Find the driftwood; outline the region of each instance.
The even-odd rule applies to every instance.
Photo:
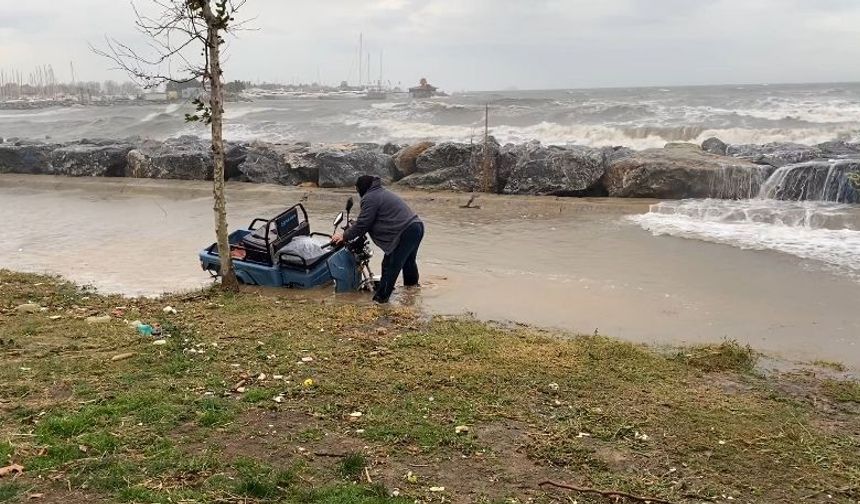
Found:
[[[539,483],[539,487],[550,486],[561,489],[573,491],[581,493],[598,495],[612,499],[627,499],[642,502],[658,504],[674,504],[673,502],[658,498],[637,496],[626,492],[612,490],[608,491],[601,490],[585,487],[579,487],[547,480]]]
[[[479,209],[482,208],[478,205],[473,205],[476,199],[476,195],[472,195],[469,200],[465,205],[461,205],[460,208],[465,209]]]
[[[347,454],[339,453],[333,453],[329,452],[317,451],[318,452],[313,452],[313,455],[321,457],[340,458],[344,458],[348,455]]]
[[[0,477],[9,476],[13,476],[24,473],[24,467],[20,465],[16,464],[12,464],[5,467],[0,467]]]
[[[111,358],[111,361],[115,362],[128,359],[135,356],[137,354],[134,352],[130,352],[126,353],[123,353],[115,355]]]

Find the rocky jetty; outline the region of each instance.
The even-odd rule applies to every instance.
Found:
[[[249,182],[285,185],[299,185],[311,181],[317,182],[319,175],[319,169],[314,160],[315,154],[309,144],[303,143],[286,145],[255,142],[248,147],[246,157],[240,168],[241,179]]]
[[[814,146],[793,144],[731,145],[713,137],[702,144],[669,144],[664,148],[636,151],[622,147],[546,146],[538,142],[500,145],[492,138],[487,147],[482,144],[420,142],[412,145],[275,143],[227,143],[226,173],[229,180],[295,186],[350,187],[361,173],[380,176],[386,183],[432,190],[477,191],[489,186],[497,193],[566,196],[645,197],[667,199],[690,198],[748,198],[760,195],[783,199],[822,199],[847,202],[860,202],[856,189],[847,181],[860,170],[860,145],[837,140]],[[87,139],[64,144],[12,140],[0,141],[0,173],[10,173],[201,180],[211,180],[214,172],[209,142],[187,136],[160,141],[133,138],[120,140]],[[494,178],[487,181],[483,170],[488,162],[493,169]]]
[[[436,145],[432,142],[427,141],[407,146],[395,153],[393,159],[395,167],[395,173],[398,179],[412,174],[416,172],[416,165],[418,157],[428,149]]]
[[[333,150],[324,150],[318,153],[315,158],[319,166],[319,173],[318,186],[332,188],[353,186],[358,177],[365,174],[379,176],[384,182],[389,183],[395,179],[395,168],[392,156],[385,153],[383,148],[370,144],[351,146],[341,151]]]
[[[53,174],[53,166],[51,163],[52,154],[54,150],[63,146],[56,145],[33,143],[19,141],[12,143],[0,143],[0,173],[45,174]]]
[[[817,147],[791,143],[770,143],[763,145],[752,145],[748,144],[727,146],[726,155],[750,161],[756,164],[767,165],[778,168],[792,164],[800,163],[825,157],[824,152]]]
[[[648,149],[610,163],[603,180],[609,196],[671,199],[688,198],[711,198],[734,199],[750,198],[757,195],[762,185],[773,171],[773,167],[755,164],[745,160],[711,154],[692,144],[670,144],[662,149]]]
[[[145,141],[137,148],[130,151],[127,157],[127,176],[138,178],[175,179],[190,180],[212,180],[214,167],[210,146],[196,137],[182,137],[164,142]]]
[[[513,164],[509,172],[504,173],[505,182],[503,191],[508,194],[530,194],[568,196],[607,196],[602,180],[614,156],[618,151],[611,149],[600,149],[576,146],[571,147],[543,146],[538,141],[521,146],[509,146],[505,151],[507,155],[512,157]]]
[[[58,146],[51,151],[50,158],[50,165],[54,174],[72,176],[92,176],[123,177],[128,176],[127,170],[129,153],[136,147],[130,143],[83,143]]]

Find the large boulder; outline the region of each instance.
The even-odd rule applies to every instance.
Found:
[[[131,136],[122,139],[100,138],[97,137],[93,138],[83,138],[79,140],[68,143],[67,145],[91,145],[104,147],[114,145],[140,145],[144,140],[137,136]]]
[[[527,145],[508,143],[500,147],[496,159],[496,176],[499,188],[502,192],[507,185],[510,177],[513,172],[522,153],[527,149]]]
[[[817,200],[847,203],[860,203],[860,191],[852,184],[850,177],[860,177],[860,159],[841,159],[839,160],[818,160],[781,167],[769,178],[762,188],[761,196],[772,199],[800,201],[809,200]]]
[[[538,143],[529,143],[517,152],[517,161],[507,178],[504,192],[508,194],[530,194],[567,196],[590,195],[599,195],[602,191],[600,182],[607,168],[607,154],[603,149],[575,146],[571,147],[543,146]]]
[[[43,174],[51,173],[51,153],[57,146],[48,144],[17,142],[15,143],[4,143],[0,144],[0,173]]]
[[[319,152],[316,157],[318,162],[319,171],[318,183],[320,187],[332,188],[337,187],[352,187],[360,175],[373,175],[377,176],[387,183],[392,181],[394,177],[394,163],[391,156],[384,153],[382,149],[375,146],[359,146],[355,148],[344,150],[327,150]]]
[[[615,146],[611,147],[603,147],[602,149],[606,157],[607,165],[633,156],[637,154],[637,151],[627,147],[619,146]]]
[[[703,142],[701,146],[704,151],[714,154],[723,156],[727,155],[728,145],[719,139],[720,138],[712,137],[707,139]]]
[[[406,187],[439,190],[448,190],[462,192],[471,192],[481,189],[481,180],[477,172],[477,168],[474,169],[467,165],[463,166],[456,166],[444,168],[427,173],[415,173],[400,180],[398,184]]]
[[[778,168],[782,166],[804,162],[825,157],[824,153],[817,147],[791,143],[770,143],[763,145],[754,145],[750,144],[740,145],[731,145],[727,147],[726,155],[751,161],[756,164],[769,165]]]
[[[420,173],[428,173],[447,168],[469,166],[472,162],[472,145],[452,142],[445,142],[428,148],[421,153],[417,158],[415,162],[415,172]]]
[[[199,180],[212,180],[214,169],[213,157],[211,151],[211,145],[195,137],[184,136],[162,142],[149,140],[142,143],[140,147],[129,152],[128,159],[127,176],[140,178]]]
[[[100,142],[96,144],[87,144],[79,143],[64,145],[53,150],[51,154],[51,172],[58,175],[75,176],[95,176],[122,177],[126,176],[128,163],[128,155],[135,147],[129,144],[106,143]]]
[[[242,174],[240,168],[247,158],[248,148],[247,144],[237,143],[228,143],[225,150],[225,176],[228,180],[233,179],[241,178]]]
[[[486,190],[488,185],[490,190],[499,190],[500,180],[484,180],[483,168],[484,148],[483,144],[468,145],[459,143],[447,142],[430,147],[416,158],[416,172],[400,180],[400,184],[409,187],[423,188],[439,190],[466,191]],[[488,158],[494,167],[498,166],[500,148],[496,140],[490,139]]]
[[[425,141],[405,147],[394,154],[393,162],[396,170],[395,174],[398,179],[415,173],[416,169],[416,162],[418,157],[428,149],[434,146],[434,142]]]
[[[745,160],[713,155],[692,144],[670,144],[662,149],[649,149],[610,162],[602,182],[611,197],[635,197],[668,199],[703,198],[743,199],[757,195],[761,186],[773,170],[772,167],[755,164]]]
[[[403,149],[409,146],[406,145],[402,145],[389,142],[382,145],[381,149],[382,153],[393,156]]]
[[[255,142],[248,147],[245,160],[239,165],[239,170],[248,181],[258,183],[265,183],[292,186],[310,182],[317,183],[319,179],[319,163],[313,150],[308,143],[288,144],[273,144],[262,142]]]
[[[860,158],[860,144],[856,143],[851,143],[839,140],[821,143],[814,147],[822,153],[822,158]]]

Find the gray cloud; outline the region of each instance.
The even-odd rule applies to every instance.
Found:
[[[229,44],[228,78],[311,81],[319,74],[328,83],[356,79],[358,34],[364,32],[372,57],[373,74],[378,72],[378,52],[384,51],[384,79],[409,85],[424,75],[447,90],[480,89],[695,84],[745,82],[795,82],[860,80],[860,67],[853,63],[860,59],[860,4],[854,0],[719,0],[704,2],[681,0],[416,0],[249,0],[244,12],[257,30],[245,32]],[[51,0],[0,0],[0,66],[29,69],[35,64],[52,64],[67,79],[69,61],[74,60],[80,75],[95,80],[124,78],[107,63],[89,52],[87,42],[100,43],[105,34],[140,44],[141,40],[134,32],[131,5],[113,0],[66,0],[60,13]],[[137,0],[138,5],[147,6],[147,0]]]

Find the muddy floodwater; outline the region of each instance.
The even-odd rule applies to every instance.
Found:
[[[430,313],[450,314],[471,313],[482,319],[521,322],[579,333],[598,332],[632,341],[672,345],[737,340],[771,354],[795,360],[827,359],[860,368],[860,284],[855,275],[844,274],[824,262],[775,250],[746,250],[723,242],[658,234],[632,216],[646,214],[654,201],[487,196],[478,198],[479,209],[462,209],[468,196],[446,193],[404,192],[407,199],[421,215],[428,229],[420,257],[423,287],[418,296],[394,300],[417,304]],[[118,179],[82,179],[0,175],[0,267],[14,270],[57,273],[107,292],[147,295],[198,288],[211,282],[198,264],[197,251],[214,241],[209,183]],[[330,219],[339,211],[350,192],[237,184],[229,188],[230,227],[247,226],[253,217],[273,216],[280,209],[304,199],[314,231],[331,232]],[[285,296],[333,297],[330,287],[312,293],[283,292]]]

